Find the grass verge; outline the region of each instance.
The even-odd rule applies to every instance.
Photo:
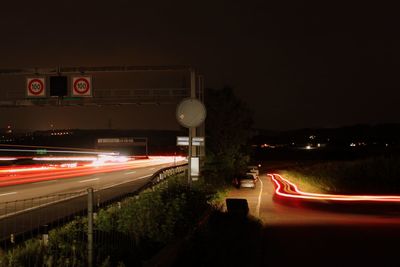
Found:
[[[318,192],[324,192],[348,194],[400,194],[400,157],[380,157],[353,161],[328,162],[311,165],[298,166],[278,172],[295,182],[299,184],[299,186],[303,191]]]

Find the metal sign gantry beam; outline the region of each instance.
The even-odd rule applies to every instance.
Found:
[[[85,99],[79,97],[69,96],[59,98],[41,97],[36,99],[28,98],[24,89],[19,85],[15,88],[7,86],[3,87],[0,97],[0,106],[7,107],[30,106],[68,106],[109,105],[166,104],[176,104],[182,99],[188,97],[193,97],[191,90],[193,84],[189,84],[183,87],[139,88],[132,88],[128,86],[123,88],[109,88],[95,87],[92,97]],[[5,69],[0,69],[0,77],[11,76],[43,76],[87,74],[95,76],[98,74],[117,73],[150,72],[161,73],[165,72],[188,73],[194,73],[195,71],[191,66],[171,65],[169,66],[107,66],[93,67],[87,66],[65,67],[37,68]],[[202,95],[199,91],[198,95]]]
[[[52,75],[56,75],[60,73],[70,74],[81,73],[101,73],[124,72],[181,72],[190,71],[194,69],[189,66],[181,66],[176,66],[114,66],[92,67],[66,67],[44,68],[34,68],[12,69],[0,69],[0,75],[30,75],[39,74]]]

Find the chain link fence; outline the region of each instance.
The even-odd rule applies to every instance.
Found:
[[[131,197],[138,198],[138,194],[146,189],[154,188],[168,177],[186,173],[188,166],[184,165],[164,168],[153,174],[151,178],[130,191],[128,183],[121,187],[114,187],[96,191],[91,189],[39,197],[9,202],[0,203],[0,266],[10,266],[10,256],[7,262],[3,262],[1,258],[16,247],[24,245],[24,266],[66,266],[87,266],[99,261],[99,259],[93,259],[93,249],[96,249],[95,257],[119,253],[118,250],[124,250],[134,247],[135,240],[113,230],[109,231],[106,229],[116,229],[117,221],[112,218],[113,210],[123,208],[124,199]],[[35,256],[44,244],[51,253],[47,257],[39,258]],[[109,218],[97,220],[99,216],[105,217],[104,209],[107,209]],[[93,220],[102,222],[101,226],[93,227]],[[88,259],[88,262],[82,262],[78,259]],[[108,261],[103,257],[100,261]],[[14,263],[17,267],[19,263]]]

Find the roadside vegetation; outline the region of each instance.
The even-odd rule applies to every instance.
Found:
[[[350,161],[335,161],[310,165],[301,165],[279,172],[296,183],[299,183],[301,189],[315,191],[321,191],[335,193],[358,194],[400,194],[400,157],[396,156],[387,157],[381,156],[374,158]]]
[[[253,134],[252,128],[252,112],[241,100],[236,97],[232,88],[226,87],[220,90],[212,89],[207,89],[206,94],[207,119],[206,122],[206,159],[204,173],[204,178],[206,182],[221,186],[230,185],[234,176],[244,171],[250,160],[250,152],[249,141]]]
[[[143,262],[149,259],[169,242],[187,234],[200,219],[208,208],[210,210],[214,192],[201,183],[189,189],[186,184],[186,176],[179,176],[168,180],[151,189],[146,190],[135,197],[130,197],[120,202],[98,211],[94,221],[94,266],[141,266]],[[73,221],[61,227],[49,231],[47,242],[40,237],[26,241],[6,251],[0,251],[0,266],[87,266],[87,221],[86,217],[78,217]]]

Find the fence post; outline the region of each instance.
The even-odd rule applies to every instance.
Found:
[[[87,189],[88,195],[88,267],[93,267],[93,188],[89,188]]]
[[[48,244],[48,225],[46,224],[44,225],[42,225],[40,233],[42,234],[42,241],[45,246],[49,245]]]

